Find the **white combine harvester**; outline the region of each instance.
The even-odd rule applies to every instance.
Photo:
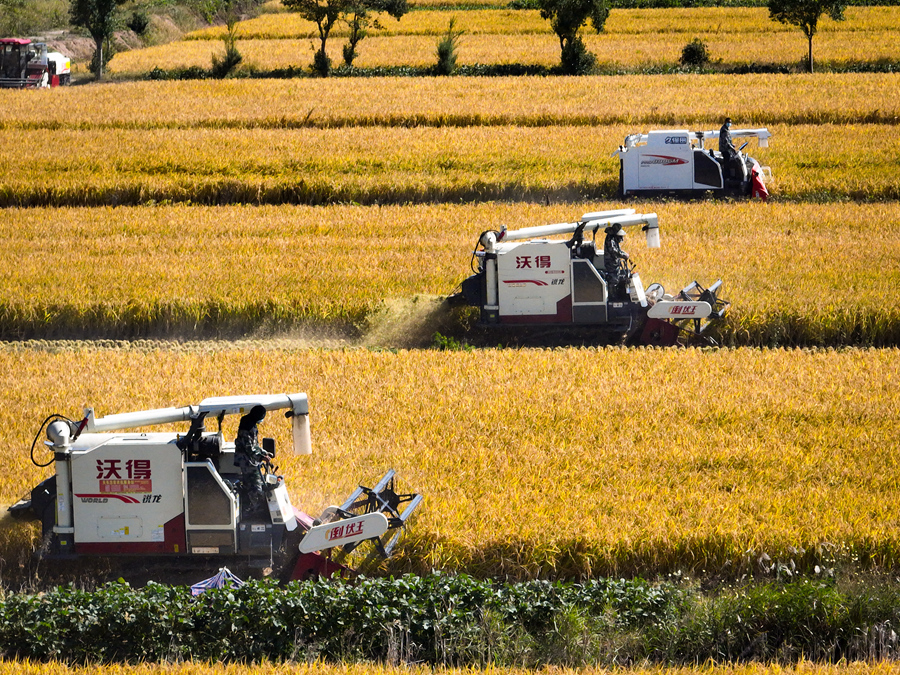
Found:
[[[49,52],[46,43],[32,43],[29,39],[11,38],[2,38],[0,42],[0,88],[45,88],[68,85],[71,77],[71,60],[59,52]]]
[[[704,332],[713,321],[724,317],[728,303],[718,297],[722,284],[721,279],[706,289],[695,281],[672,296],[658,283],[645,289],[629,258],[620,245],[626,228],[639,227],[645,232],[648,248],[660,248],[659,226],[656,214],[637,214],[633,208],[584,214],[579,221],[513,230],[486,231],[479,238],[473,256],[473,275],[463,281],[460,292],[448,299],[451,305],[468,305],[480,308],[480,325],[529,338],[533,336],[552,342],[573,336],[594,341],[629,339],[632,343],[648,345],[672,345],[693,337],[701,337],[707,343],[713,342]],[[606,234],[602,246],[596,240],[598,231]],[[571,235],[570,239],[549,239],[555,235]]]
[[[619,190],[621,196],[663,193],[675,193],[697,196],[708,193],[736,196],[768,196],[764,181],[771,180],[771,169],[742,151],[748,142],[741,145],[734,161],[726,162],[720,151],[706,148],[705,144],[708,139],[718,139],[719,131],[658,130],[643,134],[631,134],[613,155],[620,158],[620,173]],[[731,130],[731,138],[758,138],[760,148],[766,148],[771,135],[766,128]]]
[[[396,494],[393,469],[373,488],[358,487],[342,505],[328,507],[317,520],[292,507],[285,481],[272,464],[275,454],[274,438],[257,443],[257,427],[268,411],[283,410],[292,423],[294,454],[311,453],[306,394],[211,397],[194,406],[160,409],[96,417],[90,408],[78,423],[59,414],[47,417],[32,445],[32,461],[39,466],[55,465],[55,474],[35,487],[29,496],[10,508],[14,516],[39,518],[43,524],[44,558],[92,558],[166,561],[167,570],[248,566],[281,568],[284,578],[294,579],[328,575],[343,568],[320,552],[335,549],[349,552],[365,541],[373,543],[376,555],[390,556],[405,523],[424,498],[416,494]],[[187,433],[123,431],[128,429],[181,422],[190,423]],[[225,415],[242,414],[235,441],[226,442],[220,429]],[[34,449],[45,426],[52,457],[45,465],[35,460]],[[217,419],[219,431],[206,432],[204,421]]]

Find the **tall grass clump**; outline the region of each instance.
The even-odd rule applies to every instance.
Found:
[[[223,78],[229,75],[242,61],[243,57],[237,47],[237,35],[238,23],[236,17],[230,17],[227,22],[227,31],[222,38],[224,45],[224,55],[220,56],[215,53],[212,58],[212,76],[218,78]]]
[[[457,53],[461,37],[465,32],[460,29],[456,29],[456,18],[452,17],[449,21],[447,31],[437,44],[436,54],[437,58],[437,62],[435,69],[436,74],[445,76],[452,75],[456,69],[457,63]]]

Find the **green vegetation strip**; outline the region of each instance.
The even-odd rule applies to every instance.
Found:
[[[301,660],[410,662],[450,665],[620,665],[644,661],[675,664],[706,661],[878,659],[896,648],[897,638],[889,629],[900,617],[900,590],[893,581],[850,587],[827,578],[765,583],[705,592],[681,580],[662,583],[601,579],[572,585],[542,581],[507,584],[437,573],[422,577],[407,576],[397,579],[361,579],[354,583],[318,581],[279,587],[269,582],[251,582],[238,589],[211,590],[193,600],[188,588],[150,584],[142,589],[112,583],[90,592],[66,586],[45,593],[8,595],[0,605],[0,651],[7,658],[85,662],[139,662],[182,659],[247,662]]]

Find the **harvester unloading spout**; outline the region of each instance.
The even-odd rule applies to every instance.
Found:
[[[147,556],[177,561],[210,559],[211,565],[248,563],[258,567],[280,567],[290,579],[327,574],[344,569],[321,552],[337,549],[348,553],[364,542],[371,542],[377,555],[390,556],[406,523],[423,499],[419,494],[400,494],[395,491],[393,469],[373,488],[360,487],[339,507],[328,507],[317,520],[293,507],[284,477],[276,472],[274,439],[258,439],[258,426],[269,411],[284,410],[291,422],[294,454],[311,454],[308,401],[305,393],[207,398],[193,406],[149,410],[96,417],[90,408],[79,423],[57,414],[45,420],[52,461],[41,465],[33,457],[40,431],[32,446],[32,461],[40,467],[55,463],[56,473],[33,489],[30,496],[10,508],[15,516],[34,516],[42,521],[46,557]],[[190,422],[187,434],[125,432],[142,426]],[[226,415],[241,415],[235,442],[225,442],[221,424]],[[206,432],[205,421],[218,420],[218,432]]]

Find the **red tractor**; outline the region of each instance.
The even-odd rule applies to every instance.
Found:
[[[71,64],[69,58],[58,52],[49,52],[45,43],[32,43],[29,39],[3,38],[0,42],[0,88],[44,88],[70,84]]]

